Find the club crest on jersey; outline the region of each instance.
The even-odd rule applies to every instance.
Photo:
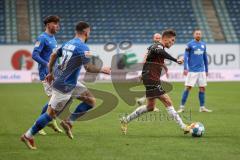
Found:
[[[203,45],[200,46],[204,49],[206,47]]]
[[[40,41],[36,41],[35,46],[35,47],[39,47],[40,45]]]
[[[199,55],[203,54],[205,52],[200,49],[198,49],[194,51],[194,54]]]

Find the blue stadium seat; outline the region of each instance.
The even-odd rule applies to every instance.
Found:
[[[238,40],[240,41],[240,1],[238,0],[225,0],[226,7],[227,7],[230,18],[230,22],[231,21],[237,35]]]
[[[179,1],[169,0],[160,0],[162,1],[154,0],[150,1],[140,0],[132,0],[130,4],[128,0],[115,1],[113,0],[106,0],[102,1],[94,0],[89,1],[85,0],[77,1],[53,0],[41,0],[40,3],[41,17],[43,18],[50,14],[56,14],[62,17],[61,24],[62,31],[57,34],[57,39],[60,43],[64,41],[69,37],[71,38],[73,35],[74,24],[80,20],[88,21],[93,26],[91,36],[93,37],[88,41],[91,43],[104,43],[108,41],[115,41],[130,40],[135,43],[142,43],[151,42],[151,37],[154,32],[160,32],[164,29],[168,28],[172,28],[176,30],[178,34],[178,42],[184,43],[193,37],[188,31],[196,27],[197,23],[193,12],[190,0]]]
[[[71,1],[61,0],[40,0],[38,5],[34,3],[36,8],[40,8],[40,13],[29,8],[40,21],[46,16],[55,14],[61,16],[61,30],[56,36],[59,43],[61,43],[70,39],[74,36],[74,26],[77,21],[88,21],[92,27],[91,37],[88,43],[104,43],[110,41],[119,42],[123,40],[129,40],[135,43],[151,43],[151,38],[154,32],[160,32],[167,28],[171,28],[177,30],[177,43],[185,43],[192,38],[192,30],[202,24],[198,24],[196,18],[195,12],[194,14],[191,0],[153,0],[149,1],[143,0],[131,0],[131,4],[128,0],[106,0],[102,1],[96,0],[83,0],[77,1],[69,0]],[[240,41],[240,15],[240,0],[225,0],[226,5],[229,13],[230,21],[231,21],[238,38]],[[0,0],[0,43],[6,43],[7,35],[5,17],[5,0]],[[34,31],[30,38],[36,37],[39,32],[43,30],[42,21],[30,27]]]
[[[5,27],[6,29],[5,24],[5,10],[4,5],[5,7],[4,0],[0,0],[0,44],[2,44],[6,43],[5,39],[6,33]]]

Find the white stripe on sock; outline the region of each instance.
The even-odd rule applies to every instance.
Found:
[[[26,137],[30,139],[34,138],[33,137],[31,130],[31,128],[29,129],[28,130],[25,134]]]

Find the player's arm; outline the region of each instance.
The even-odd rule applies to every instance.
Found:
[[[186,50],[185,48],[184,59],[184,73],[182,73],[186,76],[188,72],[188,60],[190,52],[190,47],[188,44]]]
[[[48,64],[48,62],[42,58],[41,58],[40,54],[43,49],[45,44],[44,39],[40,38],[39,37],[37,41],[36,41],[34,49],[32,53],[32,59],[33,59],[40,64],[44,66],[47,66]]]
[[[48,68],[49,72],[45,79],[49,84],[53,81],[51,80],[54,80],[53,72],[53,68],[55,63],[57,59],[57,58],[62,56],[62,48],[59,49],[55,52],[51,54],[50,59],[48,64]]]
[[[51,54],[48,66],[49,72],[51,75],[53,72],[53,67],[56,61],[58,56],[57,57],[57,52]]]
[[[206,50],[206,46],[205,45],[205,50],[203,56],[203,57],[205,68],[206,75],[208,76],[208,59]]]
[[[90,58],[92,55],[92,54],[89,48],[87,47],[89,46],[82,46],[82,48],[78,48],[79,53],[82,55],[82,62],[86,71],[86,72],[95,73],[101,73],[110,74],[111,70],[110,67],[102,67],[102,68],[95,65],[91,63],[90,62]],[[81,52],[84,51],[84,53]]]
[[[158,48],[153,49],[153,53],[154,51],[155,53],[160,55],[161,58],[167,59],[175,62],[179,64],[182,64],[184,60],[182,59],[177,59],[173,57],[162,48],[160,47],[156,47]]]
[[[92,55],[92,53],[91,52],[87,46],[86,46],[82,49],[84,49],[84,54],[81,55],[83,55],[82,58],[82,62],[86,71],[86,72],[95,73],[101,73],[110,74],[111,70],[110,67],[102,67],[102,68],[95,65],[91,63],[90,62],[90,58]]]
[[[144,56],[143,63],[145,63],[148,55],[148,53],[145,53]]]
[[[103,68],[97,67],[97,66],[92,64],[89,62],[85,64],[84,67],[87,72],[94,73],[101,73],[110,74],[111,70],[109,67],[101,67]]]

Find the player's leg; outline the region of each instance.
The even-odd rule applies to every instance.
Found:
[[[152,111],[153,111],[155,107],[155,102],[157,97],[164,92],[159,84],[161,84],[161,82],[159,81],[154,81],[147,79],[143,81],[146,91],[147,103],[146,105],[142,105],[140,106],[136,109],[130,114],[125,117],[122,118],[124,122],[128,123],[134,119],[138,117],[147,112]]]
[[[50,99],[48,109],[45,113],[39,116],[39,117],[31,128],[29,128],[27,132],[23,135],[21,136],[21,140],[26,144],[29,149],[36,149],[36,147],[34,143],[34,136],[50,122],[51,122],[53,118],[56,118],[56,113],[61,110],[70,98],[71,96],[71,94],[65,94],[55,91],[54,90],[52,96]]]
[[[212,110],[207,109],[205,106],[205,89],[206,91],[205,87],[207,86],[207,82],[206,73],[204,72],[200,72],[199,75],[198,79],[199,93],[198,95],[199,99],[200,107],[199,111],[202,112],[212,112]]]
[[[144,105],[145,104],[147,100],[146,96],[142,96],[144,97],[138,98],[136,99],[137,105],[140,106]],[[157,109],[156,105],[153,110],[155,112],[159,112],[160,111],[158,107]]]
[[[72,97],[77,99],[83,102],[76,106],[75,111],[71,114],[69,118],[69,122],[72,123],[78,119],[78,118],[82,116],[88,111],[93,108],[96,104],[96,100],[93,94],[88,90],[86,86],[79,82],[78,82],[72,94]]]
[[[125,134],[127,133],[127,124],[131,122],[133,120],[139,117],[145,113],[152,111],[153,111],[153,110],[155,106],[155,104],[156,98],[147,98],[147,104],[145,105],[140,106],[131,113],[130,114],[126,116],[121,118],[120,120],[121,124],[121,129],[124,135]]]
[[[46,81],[42,81],[43,86],[45,94],[49,97],[51,97],[51,92],[52,90],[50,86]],[[42,108],[41,115],[45,113],[47,111],[48,107],[48,103],[46,103]],[[46,135],[47,134],[44,129],[43,129],[39,131],[39,134],[42,135]]]
[[[48,103],[46,103],[42,108],[41,115],[45,113],[46,112],[48,107]],[[39,134],[45,136],[47,134],[44,129],[43,129],[39,131]]]
[[[62,130],[58,127],[56,119],[54,118],[48,125],[48,127],[52,128],[55,132],[60,133],[62,133]],[[46,112],[48,108],[48,103],[46,103],[43,107],[41,114],[41,115],[45,113],[46,113]],[[39,131],[39,134],[42,135],[46,135],[46,133],[43,129]]]
[[[173,106],[173,104],[171,98],[166,94],[162,94],[164,95],[160,95],[159,98],[162,103],[163,103],[166,108],[167,111],[170,116],[171,117],[173,118],[180,127],[180,128],[184,130],[184,133],[188,133],[189,131],[189,127],[184,123],[179,115],[175,110]]]
[[[75,111],[71,114],[69,118],[69,122],[72,124],[75,121],[80,117],[82,116],[88,111],[93,108],[96,104],[96,100],[92,93],[88,90],[87,90],[82,93],[81,93],[79,97],[76,98],[82,101],[76,108]]]
[[[73,136],[72,131],[71,131],[73,123],[78,120],[81,116],[85,115],[88,111],[94,107],[96,103],[96,100],[92,93],[82,84],[80,83],[78,83],[74,90],[72,94],[72,97],[82,101],[77,107],[76,105],[75,111],[66,119],[62,120],[60,124],[64,129],[69,138],[71,138],[72,140]]]
[[[52,86],[47,83],[49,82],[43,81],[42,82],[44,89],[46,95],[50,98],[52,94]],[[56,119],[53,119],[48,125],[48,127],[52,128],[55,132],[60,133],[62,133],[62,130],[58,127]],[[43,114],[47,111],[48,107],[48,103],[47,103],[43,106],[41,114]],[[43,129],[39,131],[39,134],[42,135],[46,135],[46,133]]]
[[[127,115],[126,118],[127,123],[128,123],[140,116],[145,113],[150,111],[154,111],[153,110],[155,106],[155,98],[147,98],[147,104],[145,105],[143,105],[134,110],[131,114]]]
[[[34,136],[41,130],[51,121],[52,121],[52,114],[47,113],[46,111],[43,115],[42,113],[35,122],[34,125],[30,128],[29,128],[27,132],[21,136],[21,140],[26,144],[29,149],[36,149],[36,147],[34,143]],[[49,111],[50,113],[52,112],[50,111]]]
[[[146,96],[142,96],[144,97],[138,98],[137,97],[136,101],[138,105],[139,106],[140,106],[146,103]]]
[[[181,104],[179,110],[177,112],[179,113],[184,112],[185,104],[187,100],[189,93],[192,87],[190,86],[186,86],[185,89],[182,94]]]
[[[197,74],[193,72],[189,72],[187,75],[185,82],[185,89],[182,94],[181,103],[181,104],[178,111],[177,112],[179,113],[184,112],[185,105],[190,91],[191,89],[195,84],[197,80]]]

